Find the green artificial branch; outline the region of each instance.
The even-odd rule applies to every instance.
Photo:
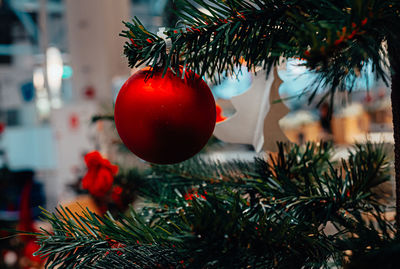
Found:
[[[355,252],[354,259],[397,245],[392,224],[384,218],[384,208],[375,197],[372,188],[389,179],[388,164],[384,146],[369,143],[357,145],[351,150],[348,158],[339,162],[331,162],[333,145],[310,143],[304,146],[279,144],[279,153],[268,161],[258,159],[254,162],[234,162],[227,164],[208,162],[192,162],[167,166],[153,166],[153,172],[127,174],[125,180],[134,180],[136,186],[140,186],[140,194],[150,203],[137,213],[131,209],[125,214],[114,218],[109,215],[99,216],[86,210],[79,216],[62,207],[55,215],[45,211],[43,219],[50,222],[54,232],[43,231],[38,237],[41,247],[38,253],[48,257],[47,264],[50,269],[60,264],[65,268],[114,268],[110,264],[118,262],[118,266],[126,268],[245,268],[249,266],[255,268],[329,268],[333,265],[345,265],[346,249]],[[338,231],[332,234],[326,234],[325,227],[331,223]],[[185,196],[185,192],[196,188],[199,195]],[[221,178],[218,182],[211,182],[211,178]]]
[[[38,251],[42,257],[47,258],[46,265],[47,268],[56,268],[61,265],[65,268],[86,268],[96,264],[111,252],[118,252],[120,248],[125,248],[125,246],[136,246],[136,251],[140,253],[146,246],[153,249],[153,251],[162,247],[155,247],[159,244],[166,244],[168,233],[164,233],[164,230],[158,233],[157,228],[146,224],[145,220],[140,218],[132,209],[128,215],[121,215],[117,221],[109,214],[105,216],[101,217],[83,208],[81,214],[73,213],[67,208],[61,207],[57,210],[57,214],[43,210],[42,219],[52,224],[53,232],[43,230],[37,235],[39,244],[42,246]],[[152,262],[149,257],[145,257],[148,263]]]
[[[165,40],[146,30],[136,17],[132,23],[124,23],[128,29],[121,34],[129,40],[125,45],[125,53],[131,66],[149,65],[156,69],[161,66],[165,73],[168,68],[172,68],[176,73],[181,74],[181,66],[194,71],[201,76],[207,75],[209,78],[219,80],[222,75],[235,73],[244,61],[249,69],[254,70],[260,66],[267,70],[280,63],[281,59],[295,57],[308,60],[303,64],[320,75],[311,90],[310,101],[317,93],[316,89],[321,86],[328,89],[327,94],[332,94],[336,90],[351,90],[357,77],[365,74],[366,66],[370,63],[377,77],[388,83],[388,71],[387,51],[382,44],[388,36],[398,36],[397,30],[400,25],[398,10],[400,5],[397,1],[353,0],[332,0],[314,1],[310,0],[274,1],[270,0],[248,1],[229,0],[193,1],[179,0],[175,2],[178,16],[182,19],[176,28],[167,29],[164,33],[171,42],[171,48],[167,52]],[[398,37],[395,43],[400,45]]]

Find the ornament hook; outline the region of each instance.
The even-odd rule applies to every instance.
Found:
[[[170,50],[172,47],[172,43],[171,38],[166,35],[165,32],[166,28],[164,27],[159,27],[159,29],[157,33],[157,36],[161,38],[165,41],[166,47],[166,53],[168,54]]]

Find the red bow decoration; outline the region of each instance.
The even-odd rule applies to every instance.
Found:
[[[86,174],[82,180],[82,185],[83,189],[87,189],[93,195],[99,197],[103,196],[111,189],[114,177],[118,172],[118,166],[111,164],[110,161],[102,157],[98,151],[94,151],[85,155],[84,159],[88,169]]]

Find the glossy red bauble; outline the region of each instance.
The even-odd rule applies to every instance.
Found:
[[[215,126],[216,118],[216,110],[214,98],[207,84],[197,75],[187,70],[184,79],[179,78],[169,69],[162,78],[162,69],[154,73],[152,77],[145,80],[146,75],[151,72],[149,68],[144,68],[130,77],[121,88],[115,104],[115,122],[117,130],[124,144],[137,156],[152,163],[167,164],[181,162],[193,156],[203,148],[212,134]]]

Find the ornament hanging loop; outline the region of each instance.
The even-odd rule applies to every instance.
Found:
[[[159,57],[156,60],[156,61],[159,65],[164,66],[166,63],[165,57],[163,57],[165,52],[165,55],[168,55],[172,47],[172,41],[170,37],[169,37],[165,34],[166,28],[164,27],[160,27],[157,33],[157,36],[163,39],[165,43],[165,51],[164,53],[160,53]],[[163,59],[160,59],[161,58]]]
[[[170,37],[169,37],[165,34],[166,28],[164,27],[160,27],[157,33],[157,36],[161,38],[165,41],[166,47],[166,53],[168,54],[170,50],[172,47],[172,41]]]

